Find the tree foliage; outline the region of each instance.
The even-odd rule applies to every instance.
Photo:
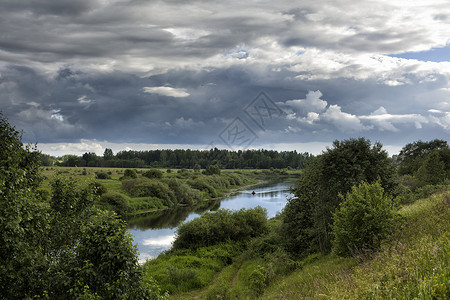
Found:
[[[400,163],[398,171],[402,175],[407,174],[412,175],[417,172],[421,165],[423,159],[429,154],[436,150],[449,149],[447,141],[436,139],[428,142],[418,141],[408,144],[403,147],[399,154],[398,159]]]
[[[134,179],[137,178],[137,174],[136,170],[132,169],[126,169],[124,172],[124,178],[130,178]]]
[[[331,238],[330,234],[332,221],[332,214],[338,207],[341,200],[338,194],[345,194],[351,190],[352,186],[357,185],[364,181],[371,183],[378,181],[388,194],[393,193],[396,187],[395,172],[386,151],[382,150],[382,145],[378,143],[371,145],[370,141],[363,138],[333,142],[333,147],[328,149],[316,158],[305,170],[294,191],[295,197],[289,200],[283,212],[283,230],[286,240],[286,249],[298,255],[303,255],[309,252],[321,251],[326,252],[331,250]]]
[[[40,181],[38,169],[39,165],[39,155],[31,145],[23,146],[20,132],[10,125],[4,117],[0,114],[0,290],[5,298],[25,298],[41,289],[43,284],[40,278],[36,276],[41,268],[45,268],[45,254],[38,248],[42,247],[41,239],[46,233],[47,226],[46,207],[35,198],[35,193]]]
[[[173,249],[179,249],[188,248],[195,249],[201,247],[214,245],[230,241],[246,241],[253,237],[259,236],[267,231],[267,215],[265,209],[259,207],[251,209],[242,209],[238,211],[233,211],[221,209],[213,213],[209,212],[204,214],[200,217],[179,226],[176,233],[176,238],[173,244]]]
[[[164,176],[163,175],[162,171],[161,171],[157,169],[150,169],[142,174],[142,176],[149,178],[153,178],[160,179]]]
[[[353,187],[351,191],[345,197],[341,195],[342,201],[338,210],[333,216],[334,223],[333,226],[333,249],[338,255],[347,256],[366,250],[374,250],[379,248],[381,241],[387,237],[394,229],[399,216],[396,212],[396,207],[392,197],[384,194],[384,190],[379,182],[371,184],[365,183]]]
[[[70,178],[59,175],[51,182],[51,195],[44,196],[38,190],[40,182],[39,167],[40,154],[30,146],[23,146],[20,133],[8,124],[5,118],[0,115],[0,285],[1,297],[7,299],[29,299],[33,298],[66,299],[156,299],[160,296],[149,289],[155,286],[144,279],[141,268],[137,263],[136,252],[125,226],[114,214],[96,210],[93,206],[96,196],[94,192],[95,186],[90,182],[78,182]]]
[[[210,165],[207,167],[206,167],[205,171],[205,175],[220,175],[220,168],[217,164],[215,165]]]
[[[266,169],[273,168],[280,169],[289,167],[297,169],[302,169],[310,160],[312,155],[308,153],[299,153],[292,151],[254,150],[238,151],[220,150],[216,148],[209,150],[184,150],[180,149],[172,150],[155,150],[137,151],[133,150],[121,151],[114,155],[111,149],[106,148],[102,157],[97,156],[92,153],[85,153],[82,157],[74,156],[64,156],[58,164],[61,166],[77,166],[82,167],[86,166],[107,167],[136,168],[148,167],[149,166],[156,168],[183,168],[196,169],[205,168],[211,165],[217,165],[224,169],[240,169],[247,168]]]
[[[447,173],[446,166],[444,162],[441,158],[439,150],[435,150],[423,158],[422,162],[416,173],[415,173],[418,184],[419,187],[430,184],[433,185],[439,184],[444,182],[447,177]]]
[[[75,266],[73,279],[75,288],[88,286],[91,291],[103,299],[148,299],[150,294],[143,286],[142,279],[143,275],[137,262],[137,251],[135,247],[132,243],[132,239],[128,231],[125,223],[117,218],[115,214],[104,211],[100,211],[81,227],[81,237],[76,249],[76,254],[74,258]]]

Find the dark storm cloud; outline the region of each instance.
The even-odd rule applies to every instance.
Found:
[[[11,87],[7,94],[14,95],[3,109],[13,123],[26,131],[24,137],[27,141],[52,142],[66,142],[83,139],[93,139],[118,143],[132,142],[166,144],[205,144],[218,139],[219,135],[235,117],[240,117],[258,136],[253,146],[260,144],[290,142],[326,141],[354,136],[367,136],[390,144],[419,138],[425,132],[434,136],[442,136],[445,132],[444,128],[422,121],[428,116],[418,101],[414,102],[405,92],[408,87],[382,87],[375,81],[366,81],[364,89],[360,88],[359,82],[355,80],[334,80],[331,85],[326,81],[309,82],[303,81],[285,81],[290,72],[277,72],[277,78],[271,74],[261,74],[248,68],[235,66],[230,68],[205,71],[187,70],[173,70],[163,74],[144,78],[120,72],[105,74],[89,74],[67,68],[59,71],[58,75],[51,79],[46,79],[27,68],[12,68],[2,74],[2,85],[16,82],[18,78],[27,78],[26,84]],[[259,91],[264,91],[284,112],[281,116],[267,121],[263,131],[244,113],[244,109],[257,95]],[[190,96],[179,98],[144,92],[144,87],[159,87],[164,85],[187,91]],[[292,103],[304,103],[308,93],[319,86],[323,103],[317,111],[308,105],[305,111]],[[369,115],[382,106],[388,110],[383,121]],[[270,86],[261,81],[266,77],[274,78]],[[421,129],[416,127],[415,117],[419,117]],[[405,115],[399,124],[398,111]],[[315,120],[308,112],[318,112]],[[287,116],[296,112],[295,119]],[[384,100],[375,101],[374,95]],[[414,88],[420,92],[420,84]],[[399,140],[399,131],[404,138]],[[7,96],[0,94],[3,99]]]
[[[0,3],[0,9],[9,13],[22,13],[27,12],[31,13],[35,15],[70,15],[74,16],[82,14],[82,13],[90,10],[95,2],[88,0],[70,1],[72,0],[61,0],[57,1],[49,0],[27,0],[19,1],[9,0],[5,0]]]
[[[24,129],[26,140],[44,143],[77,141],[83,139],[116,142],[209,144],[238,116],[258,135],[255,144],[290,142],[326,141],[353,136],[367,136],[391,143],[431,136],[447,136],[450,128],[449,81],[449,65],[413,60],[403,60],[383,54],[413,51],[425,51],[448,43],[449,14],[443,4],[431,2],[425,6],[387,1],[320,1],[296,3],[291,1],[210,1],[206,4],[201,1],[64,1],[6,1],[0,3],[0,108],[15,125]],[[279,118],[267,121],[265,128],[258,128],[243,110],[261,91],[265,91],[285,112]]]

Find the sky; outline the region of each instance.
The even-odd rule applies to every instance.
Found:
[[[294,150],[318,154],[335,140],[364,137],[374,142],[381,142],[390,154],[396,154],[403,146],[417,140],[450,139],[450,7],[447,0],[305,1],[170,1],[118,0],[0,0],[0,109],[12,124],[23,131],[23,142],[37,143],[42,152],[54,155],[94,152],[101,155],[106,147],[116,152],[122,150],[208,148]]]

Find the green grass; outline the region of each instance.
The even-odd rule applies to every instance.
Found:
[[[144,266],[146,272],[152,276],[160,285],[162,290],[166,290],[172,293],[181,293],[199,289],[208,285],[226,265],[230,264],[243,250],[243,243],[229,243],[200,248],[195,250],[190,250],[186,249],[159,255],[157,259],[147,261]]]

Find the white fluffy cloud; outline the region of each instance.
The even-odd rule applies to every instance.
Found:
[[[404,126],[413,127],[418,130],[422,129],[424,124],[436,124],[445,129],[450,128],[450,112],[446,112],[438,109],[430,109],[427,111],[433,114],[428,116],[420,114],[391,114],[382,106],[371,113],[367,115],[359,115],[353,114],[343,111],[341,106],[334,104],[328,105],[327,101],[321,99],[322,95],[321,91],[308,92],[306,99],[292,100],[287,101],[283,104],[279,103],[287,111],[286,120],[295,120],[301,124],[315,125],[312,128],[323,128],[327,124],[333,126],[334,129],[343,132],[352,133],[373,130],[395,132],[400,132],[399,126]],[[290,126],[290,131],[295,131],[295,127]]]
[[[301,99],[289,100],[285,102],[285,104],[293,109],[297,112],[302,112],[304,113],[315,112],[317,113],[322,111],[326,108],[327,104],[327,102],[321,99],[322,93],[319,91],[309,91],[307,95],[306,94],[306,99]]]
[[[377,128],[382,131],[388,131],[397,132],[400,130],[393,124],[409,124],[415,126],[416,129],[421,129],[423,124],[429,122],[427,118],[419,114],[389,114],[385,108],[381,106],[381,107],[369,115],[365,116],[359,116],[359,119],[368,121],[373,124]]]
[[[337,130],[344,132],[358,132],[364,130],[371,129],[363,125],[358,117],[349,113],[343,112],[340,106],[336,105],[330,105],[326,111],[322,114],[321,118],[326,121],[334,125]]]

